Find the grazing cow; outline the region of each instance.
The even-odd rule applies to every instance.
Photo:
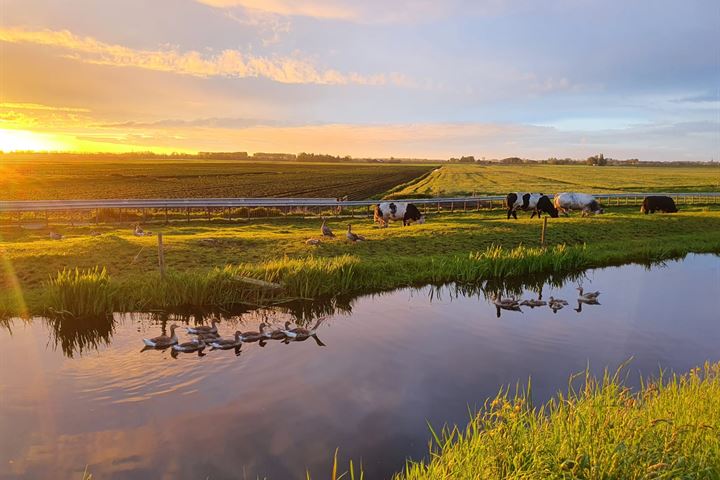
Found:
[[[640,211],[645,214],[654,213],[657,211],[668,213],[672,213],[679,212],[674,201],[670,196],[646,196],[643,201]]]
[[[381,227],[387,227],[390,220],[396,221],[403,220],[403,226],[411,225],[412,221],[422,225],[425,221],[425,217],[414,204],[405,202],[383,202],[375,206],[374,217],[375,222],[380,223]]]
[[[580,193],[566,192],[562,193],[558,193],[554,198],[554,205],[557,210],[567,216],[569,210],[581,210],[583,216],[591,213],[596,214],[602,214],[604,211],[596,199],[592,195]]]
[[[558,210],[553,204],[553,203],[547,195],[542,195],[538,200],[535,209],[530,217],[533,218],[536,213],[540,219],[542,213],[546,213],[552,218],[558,218],[559,214]]]
[[[542,211],[554,218],[558,217],[558,213],[547,196],[541,193],[531,193],[515,192],[507,194],[506,201],[506,205],[508,209],[507,214],[508,219],[512,216],[517,220],[517,215],[516,211],[520,209],[524,211],[532,210],[531,219],[537,214],[540,219]]]

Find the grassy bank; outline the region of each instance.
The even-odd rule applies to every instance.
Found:
[[[505,220],[502,210],[432,216],[425,225],[377,229],[366,219],[354,219],[355,230],[369,238],[365,243],[349,244],[341,231],[348,220],[331,220],[339,236],[316,247],[305,245],[305,239],[317,237],[319,223],[314,219],[284,219],[249,222],[194,224],[164,227],[168,271],[165,280],[158,278],[156,237],[134,237],[129,228],[97,227],[102,235],[90,237],[91,226],[64,229],[65,238],[59,241],[49,240],[45,231],[4,230],[1,246],[3,252],[0,282],[0,315],[43,313],[48,310],[92,314],[108,310],[162,309],[190,305],[222,306],[237,303],[259,304],[274,296],[307,298],[382,290],[401,286],[455,281],[469,283],[485,280],[574,271],[634,261],[649,262],[680,256],[689,252],[720,252],[720,207],[686,207],[676,215],[639,215],[635,208],[614,207],[611,213],[593,218],[574,217],[553,219],[548,223],[548,248],[539,247],[540,223],[535,219]],[[283,284],[282,292],[270,292],[247,285],[244,277]]]
[[[533,406],[528,391],[520,391],[511,396],[506,390],[490,400],[464,430],[453,428],[435,434],[431,445],[429,462],[411,463],[394,480],[451,479],[605,478],[610,479],[658,479],[663,478],[720,479],[720,364],[707,364],[685,375],[648,381],[635,393],[623,385],[619,373],[596,379],[586,374],[583,385],[558,396],[543,406]]]

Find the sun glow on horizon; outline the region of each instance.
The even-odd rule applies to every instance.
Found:
[[[18,130],[0,129],[0,151],[8,152],[15,151],[49,151],[68,150],[73,148],[73,146],[62,140],[55,135],[51,134],[38,133],[26,130]]]

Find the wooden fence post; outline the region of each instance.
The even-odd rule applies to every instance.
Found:
[[[161,279],[165,279],[165,263],[164,256],[163,235],[160,231],[157,236],[158,238],[158,259]]]
[[[545,239],[547,223],[547,217],[546,215],[543,219],[543,221],[541,233],[541,246],[544,247],[545,245]]]

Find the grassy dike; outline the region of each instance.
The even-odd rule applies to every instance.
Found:
[[[146,227],[164,232],[168,272],[164,281],[158,277],[156,237],[134,237],[128,227],[96,226],[56,228],[66,236],[62,241],[48,240],[46,231],[30,231],[9,227],[2,230],[0,274],[0,316],[27,315],[61,311],[79,315],[128,310],[158,309],[188,306],[226,306],[239,303],[260,304],[271,299],[238,280],[242,276],[283,284],[283,298],[306,298],[367,292],[425,283],[466,282],[568,272],[635,261],[650,262],[676,257],[691,252],[720,252],[720,206],[687,206],[677,215],[640,215],[635,208],[614,207],[608,214],[592,218],[568,217],[548,221],[547,248],[539,248],[540,222],[536,219],[505,220],[502,210],[432,215],[425,225],[378,229],[367,219],[330,219],[337,236],[314,248],[303,243],[307,238],[318,238],[318,219],[278,219],[231,223],[223,221]],[[345,240],[344,229],[351,220],[355,230],[369,238],[367,242],[351,244]],[[100,231],[100,236],[90,236],[90,231]]]

